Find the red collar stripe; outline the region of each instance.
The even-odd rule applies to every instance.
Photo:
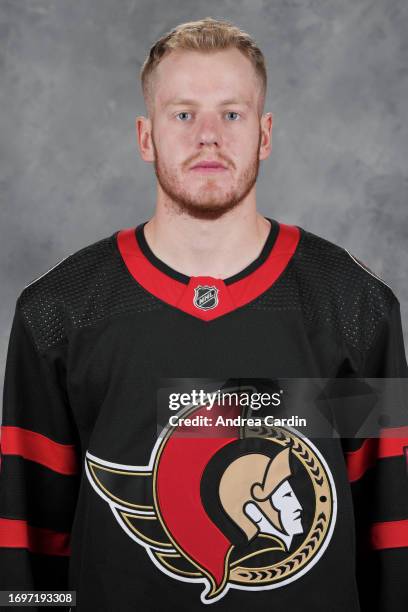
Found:
[[[295,252],[300,238],[300,231],[298,227],[279,223],[279,231],[273,247],[267,259],[251,273],[239,280],[226,285],[223,280],[207,276],[201,276],[191,277],[187,285],[171,277],[154,266],[139,248],[135,233],[135,228],[127,228],[118,231],[117,236],[118,249],[130,273],[141,286],[161,300],[176,308],[205,321],[213,320],[244,305],[253,300],[272,286],[284,271]],[[197,307],[197,291],[205,292],[209,285],[209,299],[213,295],[211,291],[217,294],[216,303],[207,309]],[[204,301],[208,297],[204,294]]]

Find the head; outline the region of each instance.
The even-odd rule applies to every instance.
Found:
[[[271,502],[275,509],[276,508],[279,513],[280,519],[283,529],[287,534],[292,535],[298,534],[303,532],[302,522],[301,521],[302,507],[295,493],[288,480],[285,480],[271,496]]]
[[[272,113],[263,114],[267,85],[266,67],[263,55],[249,35],[230,23],[208,17],[200,21],[184,23],[169,32],[154,44],[141,70],[142,86],[148,117],[137,116],[136,124],[141,157],[147,162],[153,163],[158,181],[158,194],[162,201],[179,212],[203,219],[215,219],[237,206],[246,199],[254,196],[260,161],[269,156],[271,148]],[[195,164],[207,160],[219,162],[224,168],[211,171],[192,169]]]
[[[267,455],[259,453],[251,453],[243,455],[232,461],[223,474],[219,486],[219,498],[224,509],[229,516],[245,533],[249,541],[258,534],[259,529],[254,518],[265,516],[271,525],[276,529],[283,532],[292,520],[292,502],[288,501],[287,484],[292,491],[287,479],[291,476],[290,457],[290,448],[286,447],[272,459]],[[245,512],[248,502],[256,511],[256,515]],[[287,526],[282,519],[284,514],[288,515]]]

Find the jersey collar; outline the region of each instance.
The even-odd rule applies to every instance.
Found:
[[[173,269],[153,254],[145,238],[143,229],[147,221],[135,227],[122,229],[116,233],[117,246],[127,268],[135,280],[151,294],[168,304],[195,317],[207,322],[231,312],[253,300],[273,285],[286,268],[296,249],[300,236],[300,228],[280,223],[268,217],[271,224],[269,235],[259,256],[242,271],[226,279],[220,279],[209,276],[187,276]]]

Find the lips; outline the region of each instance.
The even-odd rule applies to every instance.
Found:
[[[192,167],[192,169],[197,168],[216,168],[225,169],[225,166],[219,162],[213,161],[202,161]]]

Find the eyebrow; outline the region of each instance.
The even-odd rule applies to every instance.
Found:
[[[196,106],[200,103],[192,99],[175,99],[171,100],[164,105],[165,108],[169,106],[185,105]],[[245,107],[250,107],[250,103],[245,100],[232,99],[228,99],[220,102],[217,106],[224,106],[233,104],[247,106]]]

